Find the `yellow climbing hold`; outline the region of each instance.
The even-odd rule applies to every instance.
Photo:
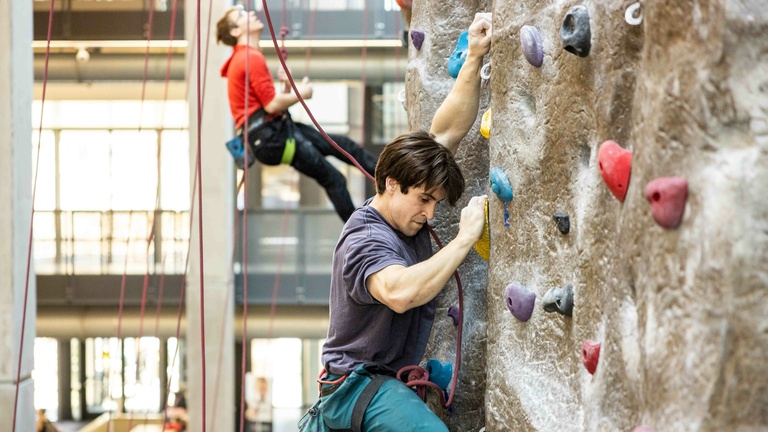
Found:
[[[489,210],[489,202],[487,198],[485,201],[485,222],[482,236],[474,245],[474,247],[480,256],[488,262],[490,257],[490,233]]]
[[[490,138],[491,120],[491,109],[489,108],[484,114],[481,121],[480,133],[486,138]]]

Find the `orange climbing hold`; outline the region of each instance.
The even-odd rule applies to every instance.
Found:
[[[396,0],[397,5],[398,4],[400,8],[405,9],[411,9],[412,5],[412,0]]]

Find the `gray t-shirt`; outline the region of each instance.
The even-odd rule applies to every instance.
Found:
[[[330,322],[328,336],[323,348],[322,361],[328,371],[335,374],[347,374],[363,364],[374,364],[385,367],[394,372],[407,365],[417,365],[423,356],[435,316],[435,299],[422,306],[398,314],[372,297],[368,291],[365,282],[369,276],[391,265],[411,266],[431,257],[432,251],[428,230],[424,226],[414,237],[409,237],[393,229],[378,212],[366,202],[364,206],[356,210],[344,226],[334,253],[333,270],[330,293]]]

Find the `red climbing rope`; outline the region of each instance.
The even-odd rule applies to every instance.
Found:
[[[207,416],[206,401],[207,397],[206,386],[206,355],[205,332],[205,291],[204,287],[205,283],[204,274],[204,241],[202,195],[203,188],[202,179],[201,158],[202,144],[202,118],[201,65],[200,46],[201,40],[200,33],[201,11],[200,0],[197,0],[196,16],[197,50],[196,74],[197,80],[197,87],[196,91],[197,99],[197,154],[196,163],[198,175],[197,177],[198,197],[198,225],[199,247],[199,273],[200,319],[201,341],[201,372],[202,422],[202,431],[206,432],[206,420]]]
[[[265,15],[268,26],[275,50],[291,85],[299,101],[302,105],[310,118],[317,128],[327,141],[343,154],[371,180],[375,182],[375,179],[363,169],[359,163],[328,136],[316,120],[297,88],[294,80],[284,60],[280,55],[280,50],[277,43],[277,40],[271,20],[268,7],[266,0],[262,0]],[[443,405],[447,408],[452,404],[456,387],[459,368],[460,364],[461,351],[463,316],[463,290],[457,270],[453,275],[457,281],[457,286],[459,293],[459,323],[457,335],[456,366],[453,371],[452,387],[448,401]],[[431,234],[440,248],[442,248],[442,244],[434,231],[428,226]]]
[[[280,47],[278,46],[277,39],[270,16],[268,6],[266,0],[262,0],[265,15],[268,26],[275,50],[288,79],[299,101],[302,105],[313,123],[326,140],[341,153],[372,181],[375,179],[369,174],[365,170],[352,156],[338,145],[324,130],[317,121],[298,90],[292,75],[282,57]]]

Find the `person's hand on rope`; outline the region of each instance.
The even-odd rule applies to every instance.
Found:
[[[492,35],[492,13],[477,13],[472,24],[470,26],[468,30],[468,37],[469,41],[468,48],[468,57],[481,58],[490,51]]]
[[[313,94],[313,89],[309,81],[309,77],[304,77],[302,81],[296,85],[297,88],[302,98],[306,100],[311,98]]]
[[[283,90],[282,88],[283,93],[291,93],[291,88],[290,81],[282,65],[277,67],[277,78],[282,84]],[[290,72],[290,67],[289,70]]]

